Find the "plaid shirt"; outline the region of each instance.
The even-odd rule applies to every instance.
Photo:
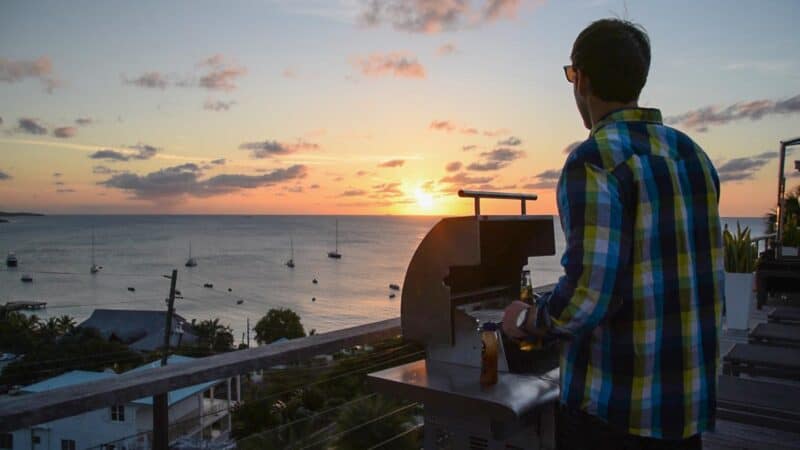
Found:
[[[714,167],[702,149],[686,135],[663,124],[659,110],[632,108],[614,111],[594,126],[588,139],[569,154],[558,183],[557,201],[567,246],[561,262],[565,271],[551,295],[542,301],[538,319],[551,326],[554,334],[569,336],[561,350],[561,402],[605,420],[612,426],[635,435],[668,439],[686,438],[714,427],[724,276],[721,229],[718,209],[719,179]]]

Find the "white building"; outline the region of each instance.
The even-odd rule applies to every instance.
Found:
[[[131,450],[151,448],[153,404],[152,396],[112,406],[14,431],[13,433],[0,433],[0,450],[71,450],[95,448],[99,450]],[[230,431],[230,406],[241,398],[240,379],[238,377],[200,384],[171,391],[168,396],[170,427],[169,438],[171,443],[180,438],[199,439],[209,439],[221,430]],[[53,389],[110,378],[119,376],[112,372],[95,372],[76,370],[22,388],[19,395],[45,392]],[[169,357],[168,364],[178,364],[194,359],[182,356],[174,355]],[[161,363],[157,361],[131,370],[137,371],[158,367]],[[222,390],[226,399],[216,399]]]

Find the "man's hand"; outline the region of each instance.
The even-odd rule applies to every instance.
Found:
[[[546,330],[538,330],[534,328],[537,309],[536,307],[520,301],[515,301],[505,308],[502,324],[503,332],[509,337],[513,339],[522,339],[529,336],[544,336]],[[526,309],[530,309],[527,320],[521,330],[517,325],[517,320],[520,314]]]

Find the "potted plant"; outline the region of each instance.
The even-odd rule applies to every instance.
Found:
[[[737,221],[737,229],[735,235],[726,229],[723,233],[724,255],[724,261],[726,274],[725,286],[726,321],[728,329],[747,330],[753,291],[753,284],[754,274],[758,252],[757,248],[751,241],[749,227],[742,229]]]

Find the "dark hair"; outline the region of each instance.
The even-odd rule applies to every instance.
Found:
[[[646,82],[649,69],[651,56],[649,39],[643,27],[628,21],[617,19],[602,19],[592,23],[579,34],[574,43],[571,56],[573,66],[587,75],[591,81],[592,93],[600,99],[607,101],[630,102],[638,99],[640,93]]]

